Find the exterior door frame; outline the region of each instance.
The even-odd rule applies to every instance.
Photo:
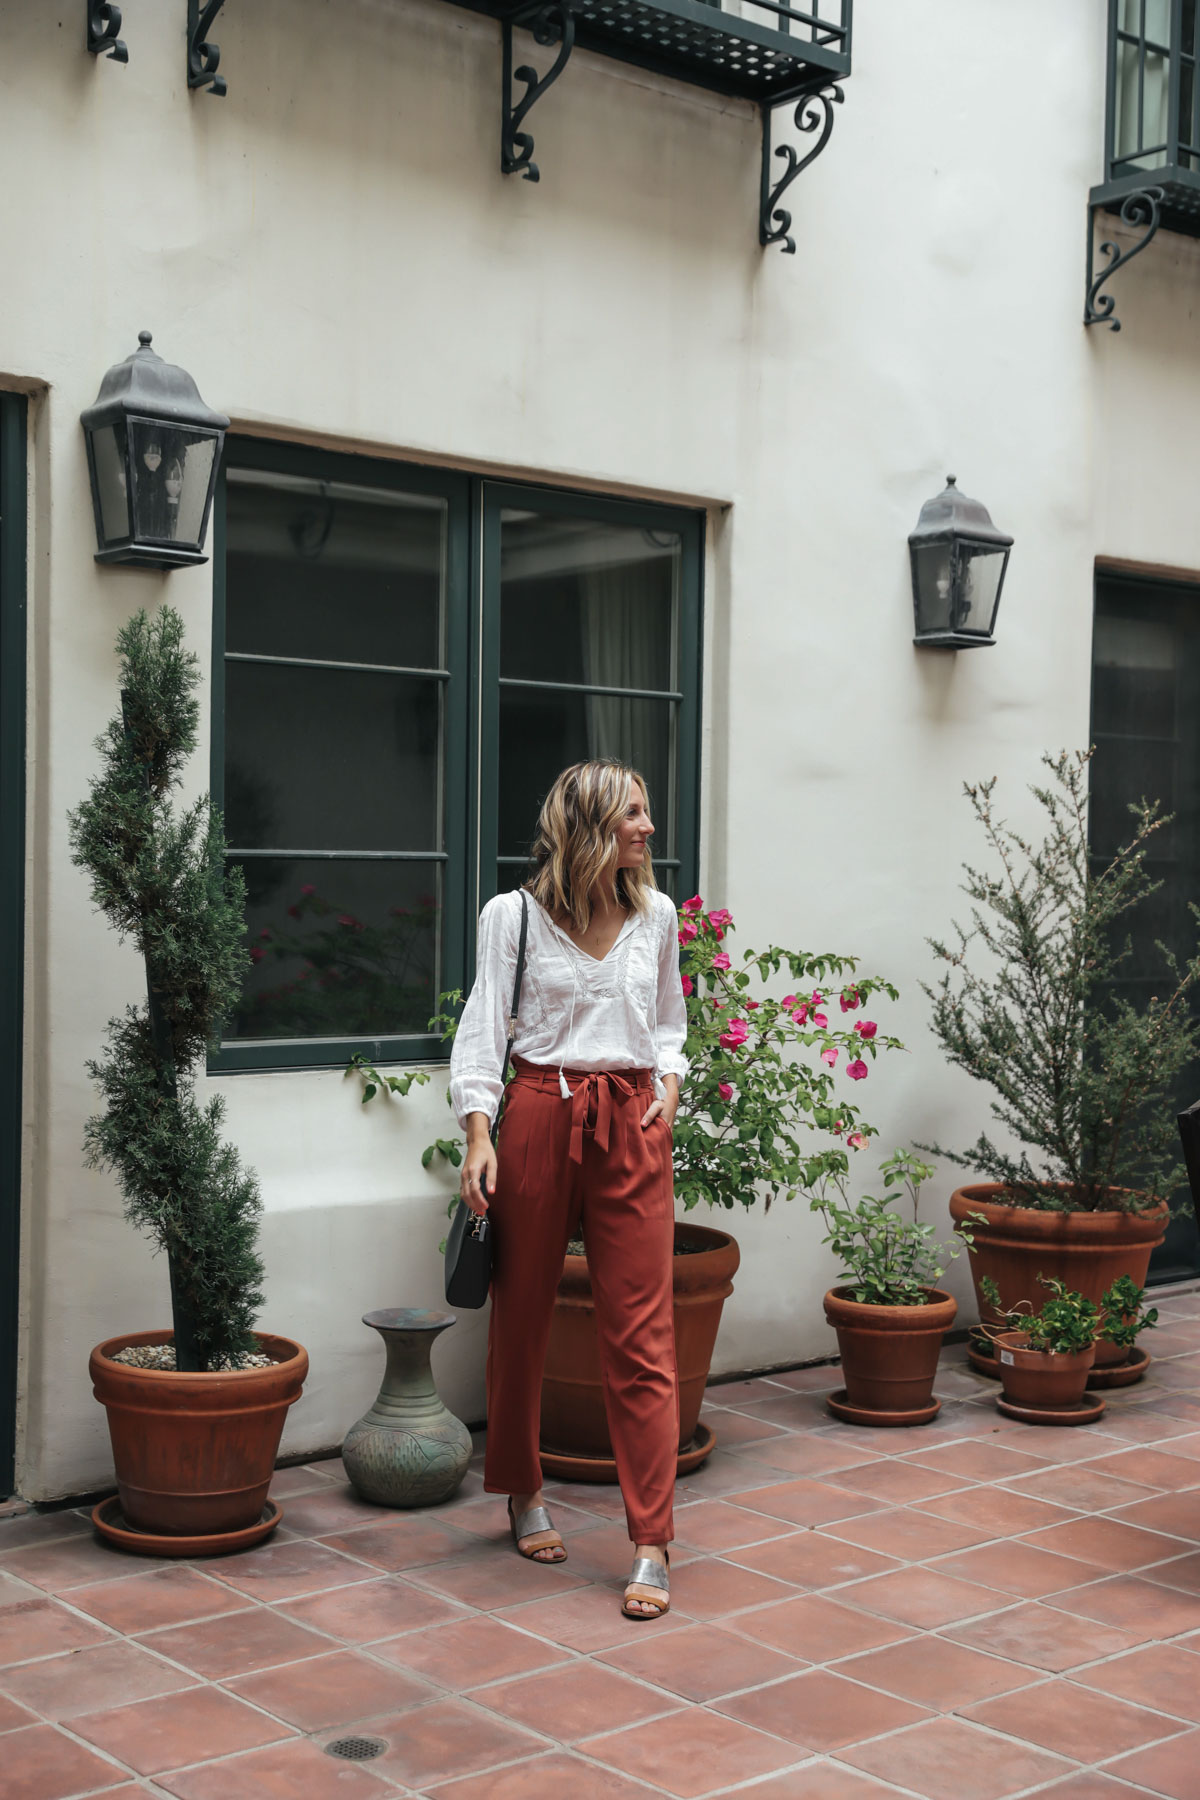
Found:
[[[0,1499],[13,1491],[15,1472],[22,1148],[23,934],[24,914],[26,702],[26,404],[22,395],[0,394]]]

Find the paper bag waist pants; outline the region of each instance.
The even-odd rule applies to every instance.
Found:
[[[484,1487],[496,1493],[530,1493],[542,1485],[538,1447],[541,1381],[555,1297],[568,1241],[583,1231],[594,1302],[605,1405],[631,1541],[665,1545],[673,1536],[672,1509],[679,1425],[672,1291],[674,1220],[671,1130],[658,1116],[644,1130],[640,1121],[655,1095],[650,1071],[565,1071],[571,1099],[562,1096],[558,1071],[516,1059],[497,1144],[498,1171],[490,1215],[494,1224],[492,1298],[487,1367],[488,1426]]]

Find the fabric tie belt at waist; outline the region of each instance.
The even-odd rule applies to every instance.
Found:
[[[560,1080],[564,1080],[570,1092],[572,1114],[569,1159],[582,1164],[584,1129],[593,1132],[598,1148],[608,1151],[613,1099],[631,1099],[640,1094],[654,1095],[654,1077],[650,1070],[603,1071],[566,1069],[561,1071],[513,1057],[513,1083],[548,1091],[561,1091]]]

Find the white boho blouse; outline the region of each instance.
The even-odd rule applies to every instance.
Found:
[[[688,1063],[682,1052],[688,1026],[678,963],[677,914],[671,898],[655,890],[647,914],[631,912],[606,958],[598,961],[579,948],[530,895],[526,963],[513,1051],[536,1065],[593,1070],[651,1069],[662,1098],[661,1075],[687,1076]],[[476,1110],[494,1120],[502,1094],[501,1074],[514,982],[521,913],[520,892],[508,892],[488,901],[479,918],[475,980],[453,1043],[450,1065],[450,1100],[461,1125]]]

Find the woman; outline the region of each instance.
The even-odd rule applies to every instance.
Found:
[[[488,1136],[498,1105],[522,914],[521,892],[498,895],[481,912],[475,983],[460,1022],[451,1057],[451,1100],[468,1139],[460,1190],[468,1207],[492,1215],[495,1245],[487,1373],[488,1417],[485,1488],[508,1496],[511,1529],[522,1554],[542,1562],[562,1562],[567,1552],[544,1507],[538,1449],[541,1380],[554,1300],[568,1240],[583,1230],[596,1311],[606,1409],[635,1557],[622,1608],[631,1618],[658,1618],[669,1606],[668,1554],[678,1437],[678,1402],[672,1300],[674,1213],[671,1158],[686,1031],[674,905],[655,886],[648,848],[654,832],[643,777],[615,761],[578,763],[558,776],[542,807],[527,889],[528,938],[510,1084],[496,1151]]]

